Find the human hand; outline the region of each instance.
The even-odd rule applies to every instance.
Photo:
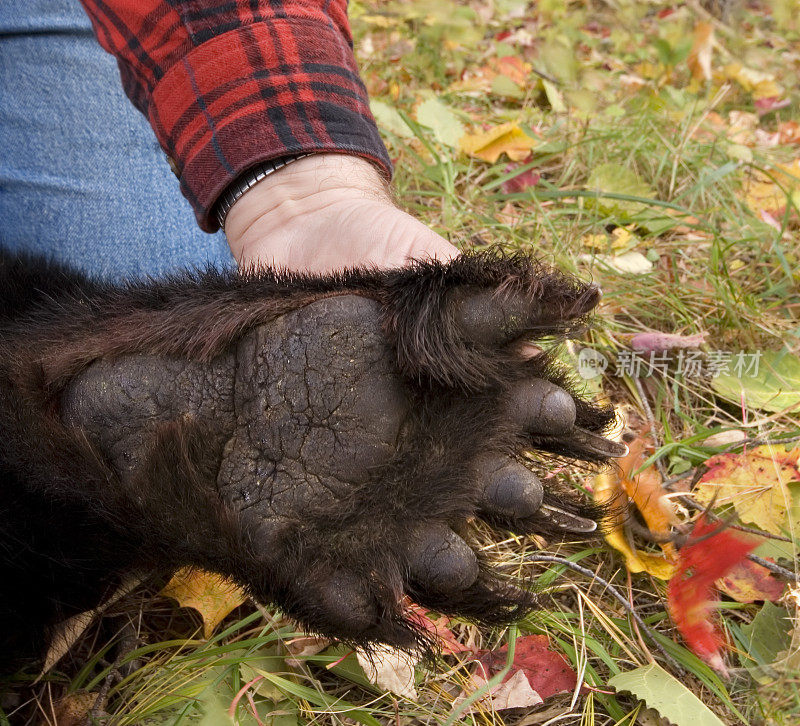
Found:
[[[336,154],[316,154],[299,160],[260,181],[234,204],[227,216],[225,230],[232,253],[242,269],[260,265],[289,270],[319,273],[358,266],[384,269],[403,266],[413,259],[435,259],[446,261],[458,255],[458,249],[393,203],[386,182],[373,164],[359,157]]]

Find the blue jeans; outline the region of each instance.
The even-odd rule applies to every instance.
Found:
[[[78,0],[3,0],[0,15],[0,226],[0,243],[8,248],[42,253],[105,279],[158,274],[185,267],[234,265],[223,233],[209,234],[200,231],[146,119],[132,105],[123,92],[115,59],[100,48]]]

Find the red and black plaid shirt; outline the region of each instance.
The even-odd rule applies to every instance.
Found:
[[[390,162],[369,109],[367,94],[356,69],[345,0],[82,0],[102,47],[117,57],[125,90],[137,108],[146,115],[181,181],[181,189],[194,208],[201,228],[212,231],[218,227],[210,211],[221,193],[241,173],[256,163],[293,153],[323,151],[353,154],[370,159],[390,175]]]

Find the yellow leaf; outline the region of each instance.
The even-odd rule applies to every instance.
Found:
[[[779,97],[784,95],[784,90],[775,80],[774,75],[743,66],[739,62],[726,65],[723,70],[723,76],[728,79],[736,81],[745,91],[751,92],[754,98],[758,99]]]
[[[784,534],[789,526],[788,513],[792,505],[792,496],[788,484],[800,481],[800,469],[797,462],[800,457],[800,446],[788,452],[781,447],[764,445],[740,454],[730,453],[713,456],[705,462],[708,469],[693,492],[696,499],[705,505],[714,500],[715,505],[732,505],[743,522],[755,525],[768,532],[778,535]]]
[[[584,246],[594,249],[605,250],[609,248],[609,237],[604,233],[599,233],[595,234],[588,234],[583,236],[581,240]]]
[[[611,248],[617,250],[625,248],[633,244],[636,240],[629,228],[617,227],[612,232],[612,237]]]
[[[504,153],[513,161],[520,161],[526,158],[537,143],[535,139],[529,136],[513,121],[496,127],[487,131],[474,134],[467,134],[462,137],[459,143],[461,150],[471,156],[493,163]]]
[[[787,206],[787,190],[793,200],[795,195],[800,189],[800,159],[796,159],[789,164],[779,164],[770,170],[770,175],[760,171],[754,171],[745,181],[742,191],[743,198],[748,207],[758,214],[765,212],[774,216],[782,216]]]
[[[594,479],[594,497],[598,504],[611,506],[611,514],[604,524],[606,542],[623,555],[627,569],[633,573],[646,572],[660,579],[668,580],[674,572],[674,566],[665,555],[646,552],[633,548],[629,542],[624,527],[625,516],[623,507],[627,502],[627,498],[619,478],[612,472],[603,472]]]
[[[204,623],[204,637],[208,640],[221,621],[237,607],[246,601],[247,596],[239,587],[216,574],[197,569],[185,568],[175,573],[170,581],[161,591],[161,595],[175,599],[181,607],[190,607],[199,612]]]
[[[386,29],[398,24],[398,20],[389,16],[381,15],[363,15],[358,19],[362,22],[379,28]]]

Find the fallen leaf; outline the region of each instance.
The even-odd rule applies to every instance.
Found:
[[[415,702],[418,698],[415,686],[415,673],[416,661],[406,652],[382,644],[374,646],[368,654],[360,650],[356,651],[357,660],[368,680],[378,686],[381,690],[392,693]]]
[[[711,67],[714,42],[714,27],[710,22],[700,21],[695,24],[693,39],[693,44],[688,57],[687,62],[693,78],[697,80],[711,81],[712,75]]]
[[[441,143],[452,148],[457,148],[460,140],[465,133],[465,129],[459,118],[451,108],[437,98],[429,98],[416,107],[416,120],[433,131],[434,137]]]
[[[751,93],[754,99],[770,99],[784,97],[784,89],[775,81],[775,75],[746,67],[737,62],[726,65],[723,69],[722,74],[724,78],[735,81],[746,91]]]
[[[780,650],[774,662],[775,668],[781,672],[796,674],[800,669],[800,585],[795,583],[788,586],[784,600],[791,611],[787,610],[787,615],[790,619],[789,644]],[[765,603],[761,610],[764,611],[771,604]]]
[[[546,79],[542,79],[541,83],[548,102],[553,112],[558,113],[566,113],[568,109],[564,99],[563,95],[556,85]]]
[[[755,142],[754,137],[755,131],[759,123],[758,114],[737,110],[731,110],[728,115],[728,125],[726,131],[726,136],[729,141],[735,144],[740,144],[744,146],[752,146]]]
[[[674,506],[662,487],[662,479],[657,469],[652,465],[631,479],[628,474],[622,480],[622,485],[628,497],[632,500],[643,517],[650,531],[657,536],[665,536],[670,534],[672,524],[676,517]],[[659,545],[669,561],[673,560],[675,553],[674,545],[670,542],[664,542]]]
[[[757,544],[756,538],[747,538],[733,530],[725,529],[720,524],[709,522],[703,514],[696,522],[690,540],[679,550],[676,570],[667,587],[667,603],[670,614],[687,645],[700,658],[721,673],[727,673],[721,653],[725,642],[722,634],[712,620],[713,607],[718,599],[715,582],[726,575],[736,564],[740,563]]]
[[[370,109],[380,129],[390,132],[402,138],[410,139],[414,137],[414,133],[404,120],[396,108],[378,99],[372,99],[370,102]]]
[[[726,446],[746,440],[747,435],[744,431],[737,429],[722,431],[711,435],[702,441],[703,446],[714,448]]]
[[[47,723],[54,723],[60,726],[83,726],[89,722],[89,715],[98,698],[98,693],[93,692],[79,691],[80,692],[69,693],[62,697],[54,706],[52,715],[54,720],[51,722],[48,718]]]
[[[523,161],[537,144],[537,140],[528,135],[513,121],[476,134],[468,134],[463,136],[459,143],[461,150],[471,156],[493,163],[504,153],[513,161]]]
[[[763,148],[771,148],[777,146],[781,143],[780,138],[780,134],[777,132],[770,132],[760,128],[757,128],[754,133],[754,138],[756,146]]]
[[[609,236],[605,233],[596,233],[592,234],[586,234],[581,239],[583,245],[591,249],[606,250],[610,247],[610,241]]]
[[[37,680],[50,671],[53,667],[71,648],[94,620],[99,617],[111,606],[138,586],[142,581],[141,576],[128,576],[113,593],[95,609],[79,613],[56,625],[50,638],[50,642]]]
[[[752,603],[758,601],[770,601],[774,602],[780,599],[785,589],[786,583],[774,577],[768,569],[757,563],[750,560],[744,560],[736,565],[723,577],[718,580],[716,584],[719,589],[727,595],[738,602],[745,603]]]
[[[504,181],[501,186],[504,193],[519,193],[530,187],[536,186],[540,179],[540,174],[532,168],[529,168]],[[504,174],[508,174],[530,163],[532,157],[528,157],[520,164],[509,164],[504,170]]]
[[[749,357],[738,365],[738,359],[731,362],[730,372],[724,372],[711,379],[711,385],[717,394],[737,404],[777,412],[798,405],[800,401],[800,358],[785,351],[760,351],[756,353],[741,352]],[[754,362],[757,355],[757,368]]]
[[[660,534],[669,534],[671,520],[674,515],[674,507],[661,488],[660,476],[653,468],[644,471],[635,480],[631,480],[631,475],[644,461],[645,443],[638,437],[629,444],[629,453],[617,462],[619,468],[599,473],[594,480],[593,489],[595,501],[608,509],[609,513],[604,523],[604,536],[608,544],[623,555],[627,569],[633,573],[646,572],[660,579],[668,580],[675,570],[671,558],[675,555],[672,543],[664,543],[662,547],[663,555],[635,549],[629,540],[625,527],[628,503],[633,499],[651,530]]]
[[[450,92],[491,93],[496,95],[517,98],[522,97],[532,68],[531,64],[524,61],[519,56],[504,56],[499,58],[495,57],[489,59],[486,65],[465,71],[461,78],[450,86]]]
[[[177,571],[159,594],[176,600],[180,607],[189,607],[199,612],[202,618],[204,638],[209,639],[216,628],[228,614],[247,600],[247,595],[239,587],[216,574],[201,570],[188,568]]]
[[[777,164],[767,172],[759,170],[752,170],[744,180],[741,191],[739,195],[748,207],[760,216],[763,212],[779,218],[785,214],[789,200],[796,206],[800,205],[800,159],[795,159],[791,164]]]
[[[632,233],[630,229],[623,227],[615,227],[611,233],[611,246],[613,250],[619,250],[631,247],[638,242],[638,238]]]
[[[587,198],[586,202],[591,206],[595,205],[602,211],[608,214],[614,214],[627,221],[632,216],[645,209],[645,205],[635,200],[619,199],[603,195],[627,196],[648,199],[655,197],[651,187],[640,179],[634,171],[623,165],[610,162],[598,166],[593,169],[586,184],[586,188],[599,194],[596,199]]]
[[[513,228],[521,219],[521,214],[519,209],[511,202],[507,202],[496,214],[496,218],[499,222]]]
[[[697,348],[705,343],[705,333],[701,333],[690,335],[685,335],[654,332],[640,333],[633,336],[630,343],[632,349],[639,351],[650,352],[657,352],[670,350],[674,349]]]
[[[274,702],[284,700],[284,694],[274,683],[261,674],[266,673],[286,673],[286,666],[290,665],[288,657],[284,657],[280,646],[262,647],[257,651],[233,651],[227,654],[231,661],[238,655],[241,660],[239,664],[239,672],[243,683],[252,683],[251,688],[260,695]]]
[[[800,457],[800,446],[789,451],[779,446],[763,445],[741,453],[727,453],[714,456],[706,461],[707,470],[693,491],[693,495],[700,503],[708,505],[713,499],[716,506],[732,505],[742,521],[756,526],[773,534],[782,535],[789,527],[788,513],[792,503],[792,495],[788,488],[789,482],[800,482],[800,469],[797,462]]]
[[[324,650],[331,645],[333,641],[317,636],[309,635],[311,636],[301,636],[293,639],[286,642],[286,648],[290,655],[286,657],[286,663],[293,667],[300,667],[306,658],[316,655]]]
[[[776,671],[771,667],[791,645],[792,620],[788,611],[769,602],[765,602],[750,624],[742,625],[741,630],[746,640],[740,656],[741,663],[756,681],[763,684],[774,681]]]
[[[428,611],[414,604],[409,607],[408,616],[426,631],[433,636],[440,650],[443,655],[450,655],[463,652],[471,652],[471,649],[460,643],[448,626],[448,618],[441,616],[435,619],[430,619]]]
[[[786,121],[778,124],[778,130],[779,140],[781,144],[800,144],[800,123],[796,121]]]
[[[490,61],[495,72],[505,76],[520,86],[524,86],[532,69],[531,64],[524,61],[519,56],[504,56]]]
[[[529,635],[518,638],[515,643],[514,660],[510,670],[503,682],[510,680],[518,673],[523,673],[532,689],[543,699],[558,693],[573,692],[577,684],[577,674],[562,654],[549,649],[550,641],[546,635]],[[479,661],[489,678],[505,667],[509,646],[504,645],[496,650],[479,652]]]
[[[790,98],[782,98],[778,96],[769,96],[771,97],[754,98],[754,105],[758,113],[761,115],[769,113],[773,111],[788,107],[791,103]]]
[[[625,691],[629,692],[678,726],[724,726],[723,722],[683,683],[656,664],[650,664],[613,676],[607,684],[619,692]]]
[[[543,703],[543,699],[531,686],[528,679],[523,671],[517,671],[506,680],[489,689],[487,695],[481,700],[488,703],[494,711],[499,711],[514,708],[525,708]],[[486,685],[487,681],[478,674],[473,674],[472,679],[475,691]]]
[[[618,255],[608,255],[604,254],[586,255],[580,255],[578,260],[590,262],[598,262],[621,274],[645,274],[651,272],[653,268],[653,263],[642,254],[636,251],[631,251]]]

